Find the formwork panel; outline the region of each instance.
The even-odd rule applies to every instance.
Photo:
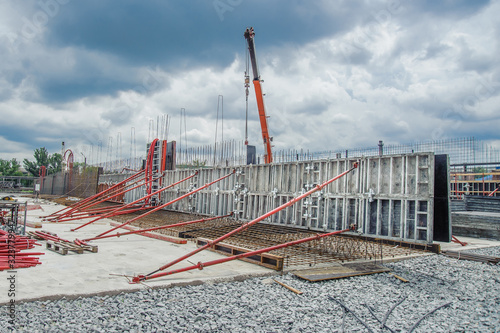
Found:
[[[434,157],[433,153],[418,153],[413,154],[367,157],[356,159],[334,159],[302,162],[280,163],[268,165],[243,165],[237,167],[237,173],[203,190],[168,207],[168,209],[211,215],[221,215],[236,211],[237,219],[252,220],[282,205],[297,196],[351,168],[355,161],[359,161],[359,167],[350,173],[325,187],[324,189],[267,219],[266,223],[277,224],[322,231],[342,230],[354,223],[358,225],[358,229],[368,236],[408,241],[432,242],[433,223]],[[161,196],[161,203],[169,202],[190,191],[232,172],[232,167],[201,168],[198,175],[194,178],[165,191]],[[184,169],[166,172],[161,185],[166,186],[193,174],[194,169]],[[125,201],[130,202],[144,196],[143,189],[126,194]]]
[[[391,183],[390,194],[404,194],[404,158],[402,157],[391,157],[391,167],[390,171],[391,177]]]
[[[402,216],[403,216],[402,211],[403,206],[402,205],[402,201],[400,200],[394,200],[392,201],[391,212],[391,223],[392,227],[391,234],[392,237],[401,237],[402,223],[403,223]]]
[[[378,183],[379,187],[378,191],[381,193],[385,193],[390,194],[391,192],[391,182],[392,174],[390,169],[392,164],[391,162],[391,158],[389,157],[379,158],[378,179]]]
[[[388,200],[381,200],[380,203],[380,217],[379,215],[380,223],[380,235],[383,236],[387,236],[389,235],[390,215],[390,201]]]
[[[372,202],[368,201],[367,208],[367,217],[368,227],[366,231],[369,234],[373,235],[377,235],[378,233],[378,229],[377,229],[379,221],[378,216],[378,200],[373,200]]]
[[[406,189],[405,193],[408,195],[414,195],[416,194],[417,182],[417,172],[416,161],[417,157],[415,156],[409,155],[406,159]]]

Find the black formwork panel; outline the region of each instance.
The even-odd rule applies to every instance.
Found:
[[[433,238],[435,241],[450,242],[452,237],[452,228],[450,215],[449,186],[449,162],[448,155],[443,154],[439,155],[435,155],[435,175],[434,198],[434,231]]]

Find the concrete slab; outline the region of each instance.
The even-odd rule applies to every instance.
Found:
[[[195,243],[175,244],[138,235],[129,235],[118,238],[105,239],[92,242],[93,245],[99,245],[98,253],[85,252],[81,254],[70,252],[65,256],[46,249],[44,240],[43,247],[37,247],[31,252],[44,252],[45,255],[40,256],[41,266],[16,270],[16,302],[44,298],[72,297],[102,293],[117,293],[123,291],[132,291],[148,287],[167,287],[172,285],[193,283],[200,281],[232,280],[245,276],[275,275],[277,272],[263,267],[237,260],[199,270],[194,270],[147,281],[143,284],[129,284],[125,277],[109,274],[130,275],[149,273],[196,248]],[[91,237],[110,229],[110,220],[105,219],[74,232],[69,230],[89,219],[76,222],[58,223],[42,222],[42,229],[56,234],[60,237],[70,240]],[[43,210],[28,211],[28,222],[41,222],[40,215],[46,216],[64,207],[50,202],[38,201]],[[2,271],[0,279],[0,304],[9,302],[8,291],[7,271]],[[192,263],[202,262],[226,257],[210,251],[204,251],[189,259]],[[186,261],[171,267],[178,268],[192,265]],[[32,199],[18,198],[18,200],[28,200],[28,204],[34,203]],[[28,228],[26,230],[41,230]]]

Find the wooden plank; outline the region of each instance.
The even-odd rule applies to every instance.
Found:
[[[328,267],[324,268],[310,269],[293,272],[293,274],[301,278],[312,282],[342,278],[386,272],[390,271],[390,269],[374,263],[368,262],[364,262],[362,263],[348,263],[340,264],[337,266]]]
[[[287,285],[281,282],[276,280],[277,279],[273,279],[273,281],[290,290],[299,295],[302,294],[303,294],[303,292],[297,289]]]
[[[262,253],[253,256],[244,258],[240,258],[240,260],[256,264],[261,266],[280,271],[283,269],[284,257],[266,253]],[[244,253],[255,251],[255,249],[250,249],[237,246],[231,244],[223,243],[219,243],[209,247],[209,250],[228,256],[232,256]],[[197,246],[202,246],[206,244],[212,240],[205,238],[197,238],[196,242]]]
[[[406,283],[407,283],[409,282],[410,281],[397,275],[393,273],[389,273],[389,274],[402,281]]]
[[[80,246],[83,250],[88,251],[93,253],[97,253],[98,251],[98,246],[96,245],[80,245]]]

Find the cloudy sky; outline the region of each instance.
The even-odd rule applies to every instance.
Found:
[[[216,0],[169,1],[93,0],[0,1],[0,159],[32,157],[34,148],[45,147],[52,153],[61,151],[61,140],[74,151],[76,162],[90,154],[89,161],[104,158],[111,136],[116,150],[117,136],[121,136],[123,157],[129,157],[131,132],[133,127],[139,156],[150,134],[150,124],[163,115],[170,115],[168,140],[178,140],[180,133],[180,109],[185,108],[187,145],[196,146],[214,143],[219,94],[224,97],[224,128],[217,131],[226,139],[245,140],[245,105],[244,76],[246,60],[245,27],[253,26],[270,127],[276,149],[301,148],[317,151],[373,146],[381,139],[385,144],[473,136],[499,148],[500,110],[500,1],[436,1],[382,0],[378,1]],[[251,86],[249,109],[249,142],[262,149],[261,138],[254,93]],[[97,156],[98,146],[102,146],[102,156]]]

